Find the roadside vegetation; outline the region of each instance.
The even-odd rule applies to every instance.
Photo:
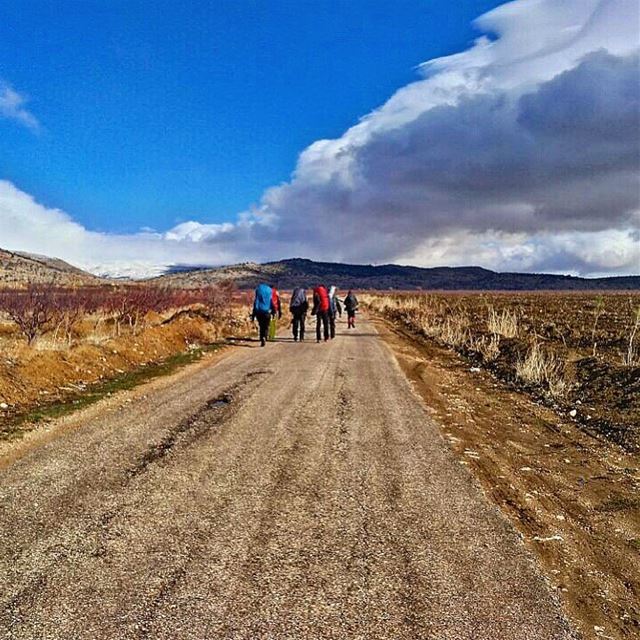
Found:
[[[365,295],[361,298],[373,312],[384,317],[400,328],[418,338],[431,340],[455,350],[469,360],[472,366],[490,369],[499,378],[513,386],[530,393],[540,400],[565,411],[589,431],[603,435],[627,448],[638,449],[640,441],[640,294],[554,293],[394,293]]]
[[[35,284],[19,289],[0,289],[0,422],[14,422],[17,415],[33,412],[34,408],[66,401],[110,380],[120,378],[137,369],[164,362],[181,354],[196,352],[218,343],[228,336],[245,333],[250,329],[247,317],[247,294],[237,290],[231,282],[214,286],[185,290],[145,285],[63,287]]]

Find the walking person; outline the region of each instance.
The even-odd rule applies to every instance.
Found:
[[[276,311],[272,298],[273,293],[272,289],[269,285],[262,283],[256,288],[255,292],[253,308],[251,316],[251,320],[257,320],[259,327],[259,331],[261,346],[265,346],[271,320],[275,315]]]
[[[271,286],[272,292],[272,301],[273,309],[272,316],[270,321],[268,337],[269,341],[274,341],[276,336],[277,330],[277,319],[280,319],[282,316],[282,312],[280,295],[275,286]]]
[[[341,304],[337,296],[337,290],[335,286],[331,286],[329,290],[329,296],[330,304],[329,313],[330,335],[331,339],[334,339],[336,334],[336,317],[338,314],[341,318],[342,310]]]
[[[316,337],[318,344],[321,340],[321,328],[323,329],[324,339],[325,343],[329,338],[329,318],[330,302],[328,290],[324,285],[318,285],[313,291],[313,304],[312,315],[316,315]]]
[[[289,309],[292,315],[293,338],[297,343],[299,335],[300,341],[304,341],[306,315],[309,307],[306,288],[298,287],[293,290],[290,302]]]
[[[356,296],[351,289],[348,294],[344,301],[344,306],[346,310],[347,314],[348,324],[348,328],[355,328],[355,320],[356,312],[358,308],[358,301]]]

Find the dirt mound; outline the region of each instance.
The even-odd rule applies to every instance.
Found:
[[[623,367],[600,361],[595,358],[585,358],[574,363],[575,371],[575,386],[571,393],[574,406],[575,418],[591,429],[628,448],[640,449],[640,367]]]
[[[151,364],[161,362],[177,354],[189,352],[204,346],[214,344],[222,339],[230,327],[214,324],[197,314],[176,316],[171,322],[156,324],[145,329],[137,335],[128,334],[117,337],[97,338],[92,342],[86,340],[69,348],[51,348],[55,346],[43,342],[34,349],[20,342],[0,359],[0,425],[5,424],[4,436],[0,428],[0,437],[11,437],[14,429],[8,428],[18,416],[39,407],[53,404],[83,393],[95,385]],[[237,328],[242,332],[249,328],[239,321]]]

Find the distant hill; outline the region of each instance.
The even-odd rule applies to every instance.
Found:
[[[87,284],[98,284],[105,281],[59,259],[21,252],[16,252],[0,249],[0,287],[23,287],[30,283],[39,284],[54,284],[58,286],[77,286]]]
[[[318,262],[296,258],[262,264],[246,263],[216,268],[200,268],[176,267],[170,272],[151,281],[160,284],[190,288],[208,285],[227,280],[233,280],[241,288],[252,288],[261,282],[271,282],[281,289],[287,289],[301,285],[309,287],[321,282],[344,289],[388,289],[409,290],[413,289],[444,290],[640,290],[640,276],[600,278],[583,278],[571,276],[542,274],[500,273],[478,267],[447,267],[425,268],[395,265],[376,266]]]
[[[191,288],[232,280],[242,289],[252,288],[261,282],[270,282],[282,289],[288,289],[301,285],[310,287],[320,283],[333,284],[341,289],[416,290],[605,290],[640,290],[640,276],[593,278],[543,274],[499,273],[479,267],[447,267],[425,268],[395,265],[383,265],[379,266],[318,262],[306,259],[295,258],[262,264],[248,263],[212,268],[205,267],[175,266],[165,274],[146,281],[155,285]],[[57,258],[0,249],[0,287],[22,287],[29,283],[55,284],[59,286],[77,286],[85,284],[97,284],[115,281],[93,275]]]

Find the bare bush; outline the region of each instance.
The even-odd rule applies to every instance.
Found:
[[[630,366],[640,364],[640,351],[636,344],[636,336],[640,327],[640,307],[637,307],[634,312],[632,323],[630,327],[627,343],[627,350],[623,358],[623,364]]]
[[[55,344],[60,335],[69,346],[71,344],[73,332],[79,323],[85,316],[92,305],[91,297],[88,292],[81,289],[60,289],[53,292],[55,302],[53,340]]]
[[[598,322],[605,309],[603,296],[598,296],[595,302],[594,317],[594,321],[591,333],[592,351],[592,356],[596,357],[597,351],[597,341],[596,339]]]
[[[35,285],[30,285],[24,290],[8,289],[0,292],[0,308],[18,327],[28,344],[32,343],[35,339],[49,328],[54,320],[56,312],[56,301],[51,286]]]
[[[52,330],[54,344],[62,339],[70,346],[74,332],[81,321],[89,315],[96,315],[94,330],[107,318],[113,322],[113,333],[117,336],[121,335],[122,327],[126,327],[135,335],[145,326],[154,313],[164,314],[170,311],[178,312],[197,307],[205,310],[200,314],[210,322],[224,324],[230,322],[233,315],[231,309],[235,288],[234,283],[224,283],[219,285],[186,290],[144,285],[85,287],[74,289],[40,285],[33,285],[24,290],[9,289],[0,291],[0,309],[17,325],[29,344],[38,336]],[[173,318],[179,314],[174,312]]]
[[[215,286],[211,286],[202,290],[202,302],[213,318],[221,318],[225,315],[230,320],[232,313],[231,301],[236,290],[236,284],[232,281],[227,281]]]

